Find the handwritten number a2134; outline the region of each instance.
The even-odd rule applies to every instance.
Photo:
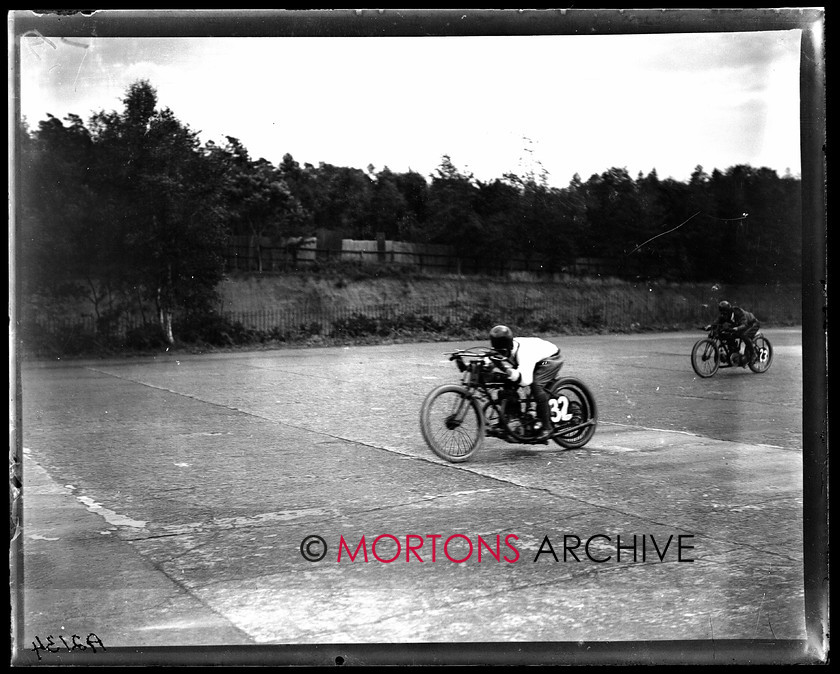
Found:
[[[58,637],[68,652],[80,651],[84,651],[90,648],[93,653],[97,653],[97,649],[106,650],[106,649],[101,639],[95,633],[90,633],[86,638],[85,642],[81,642],[81,636],[74,634],[70,637],[70,643],[61,635]],[[36,636],[32,644],[32,649],[38,657],[38,661],[42,659],[41,652],[57,653],[61,650],[59,646],[52,635],[48,635],[46,638],[46,646],[42,641],[40,636]]]

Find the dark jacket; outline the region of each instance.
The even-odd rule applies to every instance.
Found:
[[[750,312],[736,306],[726,313],[721,313],[716,322],[717,325],[730,324],[731,329],[746,328],[754,325],[758,322],[755,316]]]

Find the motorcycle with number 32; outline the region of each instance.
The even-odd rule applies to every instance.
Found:
[[[446,353],[462,375],[461,383],[443,385],[431,390],[421,406],[420,423],[423,439],[437,456],[454,463],[467,461],[478,451],[486,437],[497,438],[513,444],[543,444],[547,441],[538,439],[542,430],[535,400],[529,389],[511,382],[497,363],[502,356],[495,350],[483,346]],[[594,397],[586,385],[577,378],[559,376],[548,387],[552,427],[549,438],[562,447],[572,449],[586,445],[595,433],[597,422],[597,411]]]

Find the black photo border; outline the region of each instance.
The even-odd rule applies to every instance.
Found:
[[[454,36],[567,34],[572,35],[683,33],[801,30],[800,79],[800,115],[802,207],[803,494],[804,586],[806,635],[805,640],[719,640],[619,642],[522,642],[494,643],[374,644],[337,643],[310,645],[109,648],[94,655],[74,654],[72,665],[198,666],[229,665],[353,666],[390,665],[514,665],[823,664],[828,658],[828,521],[827,324],[826,312],[827,246],[825,8],[656,9],[545,9],[535,10],[467,9],[436,10],[386,9],[234,10],[13,10],[8,14],[10,73],[10,196],[13,207],[20,187],[15,180],[17,122],[20,118],[18,69],[21,36],[34,31],[45,38],[120,37]],[[10,439],[10,507],[12,578],[12,620],[22,625],[22,505],[22,491],[20,366],[10,362],[10,395],[14,402]],[[10,222],[10,338],[14,340],[19,283],[14,267],[17,222],[12,211]],[[14,666],[36,665],[35,654],[20,648]]]

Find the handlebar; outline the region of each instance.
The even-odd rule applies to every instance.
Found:
[[[740,333],[733,328],[724,327],[724,326],[716,324],[711,324],[698,329],[708,332],[710,337],[731,337],[735,338],[740,337]]]
[[[494,349],[486,347],[470,347],[472,348],[451,352],[447,352],[450,361],[455,361],[459,371],[464,372],[470,369],[476,368],[489,373],[495,370],[503,373],[506,371],[501,366],[499,361],[504,360],[504,356]]]
[[[473,347],[468,349],[464,349],[452,352],[447,352],[450,361],[455,361],[459,371],[465,371],[471,367],[475,362],[482,361],[486,356],[487,348],[477,347]]]
[[[504,360],[505,358],[502,354],[492,348],[482,347],[473,347],[469,349],[465,349],[453,352],[448,352],[444,355],[449,355],[449,360],[473,360]]]

